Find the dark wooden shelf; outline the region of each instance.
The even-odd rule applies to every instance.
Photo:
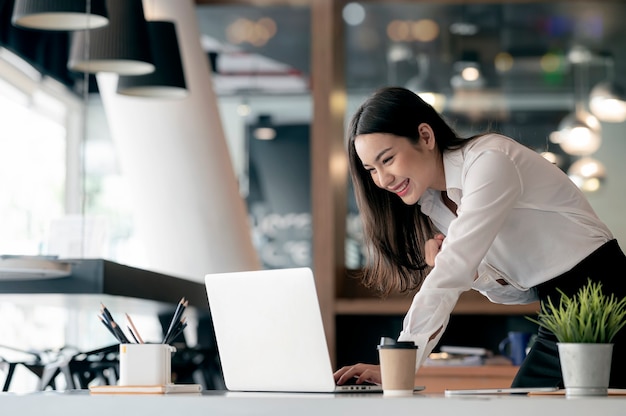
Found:
[[[385,299],[370,297],[338,298],[335,303],[335,314],[346,315],[389,315],[404,314],[409,309],[412,298],[409,296],[393,296]],[[539,303],[535,302],[530,304],[522,305],[503,305],[493,303],[476,291],[470,291],[463,294],[460,298],[453,312],[455,314],[514,315],[533,315],[537,313],[539,309]]]
[[[189,306],[199,311],[209,312],[204,284],[165,274],[129,266],[102,259],[69,259],[63,261],[71,263],[71,271],[68,276],[52,278],[4,280],[0,281],[0,302],[7,302],[29,304],[33,303],[71,308],[99,310],[99,306],[102,301],[111,309],[130,311],[146,311],[155,312],[168,311],[184,296],[189,302]]]

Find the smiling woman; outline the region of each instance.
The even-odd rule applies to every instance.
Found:
[[[419,346],[416,372],[441,339],[461,294],[474,290],[495,303],[510,305],[563,298],[583,285],[587,279],[603,283],[608,292],[620,298],[626,295],[626,285],[609,271],[626,267],[626,257],[609,228],[601,221],[580,189],[560,170],[537,153],[504,135],[489,131],[466,137],[458,135],[435,109],[410,90],[398,87],[383,87],[371,94],[354,113],[347,130],[350,171],[355,187],[356,200],[362,216],[365,242],[369,250],[369,261],[363,269],[362,283],[386,295],[394,291],[415,292],[398,337],[398,341],[412,341]],[[513,381],[513,387],[558,387],[563,385],[555,334],[540,328],[535,342]],[[380,366],[357,364],[340,368],[335,376],[339,384],[351,377],[359,377],[360,381],[380,382]],[[611,386],[626,387],[626,379],[619,374],[621,351],[626,344],[626,332],[616,337]]]

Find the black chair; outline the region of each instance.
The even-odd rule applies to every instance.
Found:
[[[22,366],[26,368],[39,378],[38,390],[43,390],[49,387],[56,389],[55,378],[61,371],[59,366],[52,364],[56,359],[56,354],[52,351],[27,351],[8,346],[0,345],[0,351],[5,350],[3,355],[0,355],[0,368],[4,368],[6,371],[2,392],[8,392],[17,367]],[[17,356],[20,358],[7,358],[7,356]]]
[[[72,381],[73,388],[78,389],[88,389],[90,384],[95,382],[98,385],[115,385],[119,377],[119,344],[113,345],[87,352],[81,352],[72,356],[67,365]]]

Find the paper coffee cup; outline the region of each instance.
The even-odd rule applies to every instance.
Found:
[[[386,337],[384,342],[377,346],[379,352],[379,356],[381,371],[383,394],[390,396],[404,396],[413,394],[416,369],[416,358],[417,346],[412,342],[391,342]]]
[[[171,356],[176,350],[176,348],[167,344],[120,344],[119,369],[120,371],[118,385],[123,386],[158,386],[171,384]]]

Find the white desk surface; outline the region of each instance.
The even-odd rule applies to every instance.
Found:
[[[416,393],[411,397],[397,398],[385,397],[380,394],[325,394],[233,393],[206,391],[201,394],[137,395],[90,395],[87,390],[62,392],[51,391],[27,394],[0,393],[0,408],[3,414],[50,416],[73,416],[164,415],[204,416],[211,415],[266,415],[271,416],[294,415],[302,416],[365,415],[396,415],[479,416],[525,416],[551,414],[571,416],[597,414],[604,416],[622,416],[626,414],[626,396],[618,396],[568,399],[563,396],[484,396],[446,397],[442,395],[430,395],[424,392]]]

